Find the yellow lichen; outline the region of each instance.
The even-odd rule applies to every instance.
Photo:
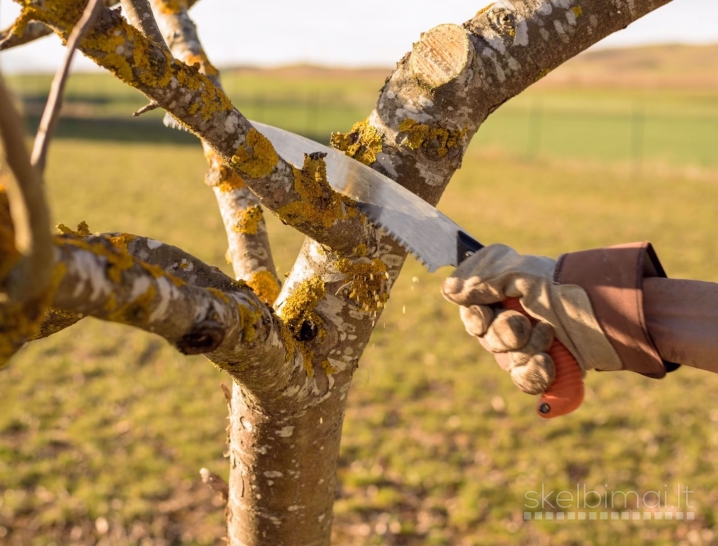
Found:
[[[256,235],[258,230],[259,225],[263,218],[262,210],[260,206],[254,205],[240,211],[237,215],[237,220],[233,228],[235,232],[247,235]]]
[[[366,259],[354,261],[344,258],[337,261],[337,270],[346,275],[348,283],[349,298],[357,302],[363,311],[374,312],[384,307],[389,295],[388,277],[386,264],[377,258],[370,261]]]
[[[189,106],[206,121],[218,113],[232,110],[231,100],[205,75],[194,68],[172,58],[170,54],[135,29],[119,14],[105,17],[91,29],[81,43],[80,48],[86,55],[128,84],[139,89],[152,97],[158,95],[152,91],[159,88],[166,90],[174,77],[181,89],[193,93]],[[80,17],[84,7],[83,3],[60,0],[48,0],[36,3],[29,0],[20,0],[24,6],[23,18],[43,22],[59,30],[61,37],[65,39]],[[186,6],[186,2],[173,0],[167,3],[169,9],[177,9]],[[182,112],[173,113],[182,117]]]
[[[331,136],[331,146],[343,152],[347,155],[369,166],[376,161],[378,155],[382,150],[382,137],[367,119],[355,124],[349,133],[333,133]]]
[[[162,277],[166,278],[172,282],[175,286],[180,287],[186,285],[185,281],[176,276],[166,272],[163,268],[157,265],[148,263],[137,259],[137,263],[143,267],[153,278],[157,279]]]
[[[315,275],[301,282],[283,304],[278,314],[293,339],[291,353],[298,349],[303,357],[305,372],[311,377],[313,373],[313,363],[314,355],[309,345],[310,340],[304,340],[305,333],[315,329],[318,333],[311,337],[320,337],[322,319],[315,311],[316,306],[326,294],[326,286],[319,276]]]
[[[197,54],[189,52],[184,56],[183,60],[187,65],[192,66],[197,65],[197,68],[205,74],[209,76],[216,76],[220,73],[210,62],[204,51],[201,51]]]
[[[242,343],[251,343],[256,339],[259,322],[262,320],[263,314],[261,310],[252,309],[247,305],[238,305],[238,306],[242,328]]]
[[[367,252],[367,248],[366,244],[362,243],[361,242],[354,250],[354,254],[357,256],[362,257],[366,256]]]
[[[268,270],[253,272],[252,274],[247,282],[248,285],[259,298],[266,303],[271,305],[276,299],[280,292],[280,286],[278,281],[274,275]]]
[[[134,325],[140,325],[147,324],[152,311],[152,304],[156,297],[157,292],[154,286],[150,285],[145,292],[141,294],[131,301],[119,306],[115,297],[112,293],[105,304],[104,308],[108,313],[108,319],[113,322],[117,322]]]
[[[405,133],[406,137],[403,144],[413,150],[421,148],[430,155],[432,155],[442,158],[446,156],[451,148],[461,147],[469,129],[454,130],[450,130],[440,127],[432,127],[428,125],[420,123],[412,119],[408,118],[400,123],[398,128],[400,132]]]
[[[160,0],[157,4],[160,11],[164,14],[171,15],[175,15],[180,14],[183,10],[187,10],[189,6],[187,0]]]
[[[89,227],[85,221],[81,221],[77,226],[77,230],[73,230],[63,224],[59,224],[55,227],[64,235],[74,236],[79,238],[83,238],[92,235],[89,229]]]
[[[127,252],[129,243],[137,238],[137,236],[125,233],[123,233],[115,236],[107,237],[112,244],[114,246],[122,251]]]
[[[258,179],[268,176],[276,166],[279,158],[274,148],[267,138],[253,128],[246,135],[245,143],[239,146],[232,158],[232,165],[252,178]]]
[[[231,168],[225,164],[219,155],[213,150],[207,147],[205,150],[205,158],[208,164],[208,172],[206,176],[205,181],[209,186],[218,187],[220,191],[224,193],[244,188],[245,184],[241,177]]]
[[[16,351],[28,341],[35,338],[37,333],[55,294],[67,270],[65,265],[61,263],[54,268],[49,285],[39,296],[23,303],[11,302],[0,302],[0,369],[4,367]]]
[[[581,6],[575,6],[571,8],[571,10],[577,18],[581,16],[583,13],[583,11]]]
[[[322,154],[305,154],[304,165],[301,170],[293,168],[295,182],[294,189],[301,198],[281,208],[276,212],[281,218],[291,225],[300,226],[304,224],[310,225],[315,229],[320,226],[324,228],[330,228],[337,220],[357,216],[359,213],[354,202],[333,190],[327,180],[326,165]]]
[[[321,364],[322,368],[326,375],[331,375],[337,372],[336,371],[336,370],[331,364],[328,360],[323,360]]]

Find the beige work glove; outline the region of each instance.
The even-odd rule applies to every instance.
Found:
[[[553,280],[556,261],[551,258],[519,254],[508,246],[498,244],[485,247],[463,262],[443,284],[442,293],[450,301],[461,306],[460,315],[468,333],[477,337],[484,348],[494,354],[499,365],[510,374],[515,384],[525,392],[536,395],[547,390],[555,376],[554,364],[547,351],[555,335],[575,357],[584,372],[590,369],[613,370],[623,369],[619,357],[600,327],[593,312],[588,295],[579,285],[555,284]],[[497,309],[491,306],[510,297],[519,297],[526,312],[538,321],[533,327],[526,317],[515,311]]]

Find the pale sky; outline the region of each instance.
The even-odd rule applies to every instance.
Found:
[[[340,66],[393,66],[419,37],[420,33],[442,23],[462,23],[489,1],[485,0],[362,0],[358,2],[335,0],[201,0],[191,12],[198,26],[201,39],[212,62],[218,66],[239,65],[274,66],[283,64],[306,63]],[[598,47],[620,47],[644,44],[669,43],[718,43],[718,0],[675,0],[600,43]],[[59,64],[64,51],[57,38],[53,36],[0,54],[0,68],[6,72],[54,71]],[[0,27],[6,27],[20,11],[12,0],[0,0]],[[94,64],[77,54],[74,70],[92,69]]]

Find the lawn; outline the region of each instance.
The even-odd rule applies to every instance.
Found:
[[[585,405],[572,415],[548,422],[535,417],[532,397],[520,393],[462,329],[456,308],[443,301],[438,288],[448,269],[430,276],[411,258],[399,280],[355,376],[345,421],[334,528],[335,544],[469,545],[474,544],[709,544],[718,542],[715,528],[718,499],[718,405],[712,403],[718,377],[685,367],[661,382],[630,374],[589,374]],[[227,409],[219,385],[230,380],[201,357],[183,358],[159,338],[124,327],[87,319],[69,330],[26,347],[0,375],[0,541],[13,545],[86,544],[214,544],[223,534],[223,508],[199,480],[198,469],[204,466],[226,477],[227,462],[223,455]],[[703,89],[669,89],[658,92],[544,86],[506,105],[480,132],[439,206],[484,243],[505,242],[522,251],[555,256],[567,250],[645,239],[653,241],[670,276],[718,281],[718,246],[714,230],[718,188],[718,93]],[[212,193],[203,183],[204,165],[200,147],[191,136],[159,128],[157,112],[140,121],[123,117],[144,102],[107,78],[90,75],[76,78],[70,85],[68,115],[50,152],[47,184],[54,220],[71,226],[85,219],[93,231],[129,231],[172,243],[229,272],[223,257],[226,244]],[[230,94],[249,115],[324,139],[330,129],[343,130],[367,114],[383,78],[379,71],[347,77],[243,72],[225,77]],[[595,492],[668,491],[668,505],[675,504],[675,487],[688,487],[694,519],[678,521],[628,520],[524,521],[528,494],[537,491],[575,491],[577,484]],[[289,271],[303,237],[268,217],[278,271]],[[13,86],[29,96],[45,93],[47,77],[12,79]],[[633,116],[644,117],[640,164],[631,153]],[[532,142],[531,115],[541,123],[540,138]]]

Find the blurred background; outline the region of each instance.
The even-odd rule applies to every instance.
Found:
[[[410,258],[357,370],[345,422],[334,530],[336,544],[458,545],[489,544],[717,544],[718,463],[718,377],[685,367],[661,382],[630,374],[589,374],[585,406],[570,416],[546,423],[533,415],[534,398],[521,394],[463,330],[455,308],[442,301],[438,287],[449,269],[431,276]],[[718,176],[718,5],[713,0],[677,0],[562,66],[491,115],[473,141],[439,207],[485,242],[506,242],[521,251],[556,256],[565,251],[638,240],[652,240],[670,276],[718,281],[718,244],[715,237]],[[180,356],[162,340],[128,328],[87,319],[72,328],[23,349],[0,376],[0,544],[215,544],[223,536],[223,507],[199,479],[200,466],[227,477],[224,449],[226,410],[219,384],[230,380],[202,358]],[[428,27],[470,18],[483,2],[365,2],[351,8],[326,1],[280,2],[259,6],[233,0],[203,0],[192,10],[210,58],[220,66],[227,95],[245,115],[327,142],[331,131],[345,131],[369,114],[390,68]],[[71,225],[87,220],[92,231],[128,231],[175,244],[230,273],[223,258],[227,244],[212,193],[203,183],[205,164],[195,137],[162,127],[160,111],[132,119],[131,114],[147,100],[78,57],[48,161],[47,188],[55,222]],[[689,489],[694,520],[524,520],[529,492],[574,490],[577,484],[600,493]],[[0,54],[0,67],[23,109],[29,135],[36,129],[62,49],[55,36]],[[303,236],[267,217],[279,272],[289,272]],[[17,12],[15,4],[0,0],[0,22],[7,27]],[[614,510],[654,512],[631,497]]]

